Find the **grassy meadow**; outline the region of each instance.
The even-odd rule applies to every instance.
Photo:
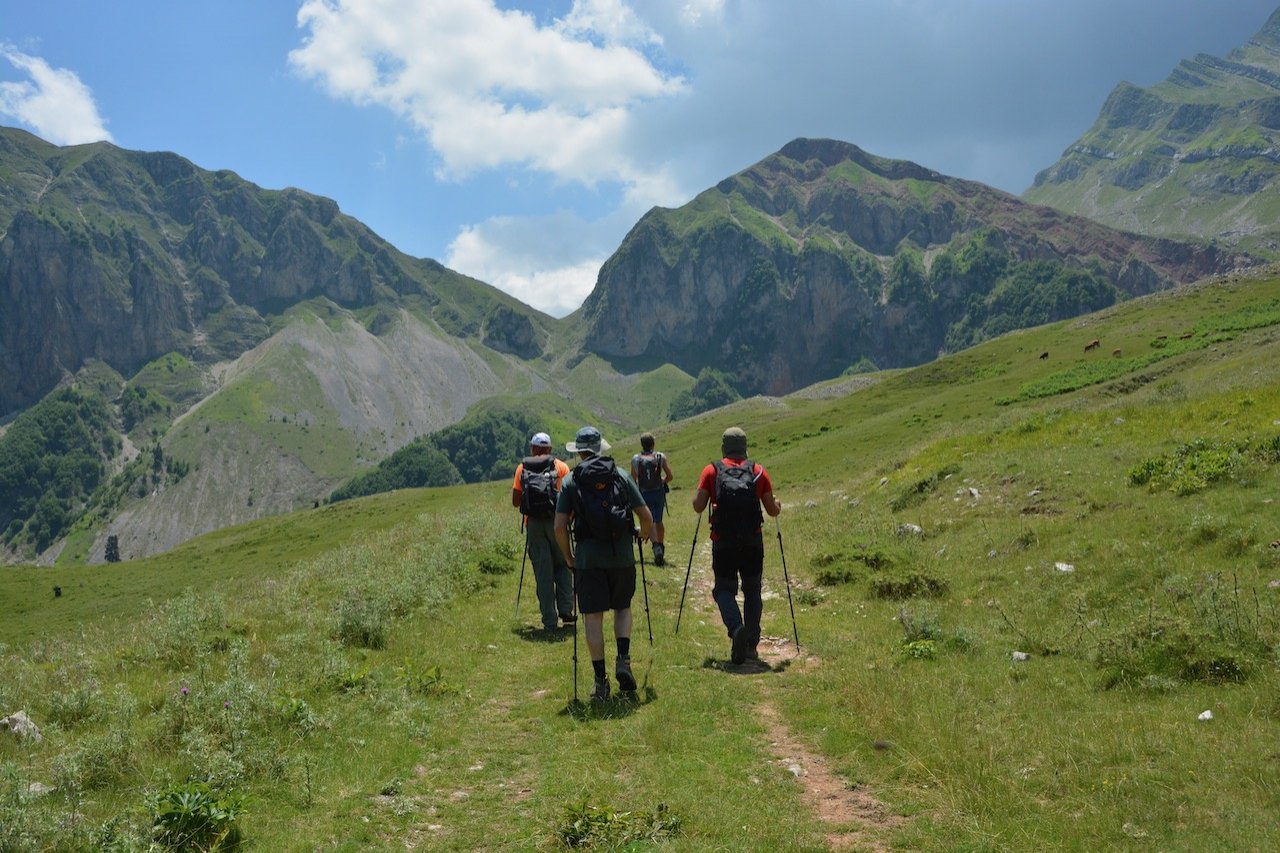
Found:
[[[239,844],[242,850],[926,850],[1266,850],[1280,848],[1280,521],[1280,278],[1220,279],[1002,338],[924,366],[774,399],[756,398],[655,431],[677,474],[667,521],[668,566],[645,565],[648,601],[636,591],[632,653],[640,689],[634,701],[575,704],[574,633],[541,634],[528,569],[516,618],[522,547],[507,482],[374,496],[225,529],[148,560],[109,565],[5,569],[0,577],[0,715],[25,710],[45,735],[39,744],[0,736],[0,850],[181,848]],[[688,507],[697,474],[732,423],[748,430],[752,455],[769,468],[785,512],[767,526],[763,665],[734,667],[711,600],[708,532]],[[577,694],[585,700],[592,680],[584,641],[578,636]],[[622,460],[638,442],[604,431]]]

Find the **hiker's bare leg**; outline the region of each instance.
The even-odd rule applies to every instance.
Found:
[[[583,613],[582,617],[585,625],[585,636],[591,660],[596,661],[604,660],[605,654],[603,628],[604,612],[596,613]]]

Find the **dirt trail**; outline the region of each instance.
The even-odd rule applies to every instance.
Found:
[[[758,717],[763,723],[775,762],[794,775],[801,786],[801,799],[830,829],[825,838],[831,850],[889,851],[880,839],[904,824],[904,819],[894,813],[864,786],[850,783],[835,772],[827,758],[815,751],[788,729],[769,695],[772,691],[766,683],[761,689],[762,701],[756,706]],[[761,661],[748,661],[740,667],[725,663],[725,670],[742,671],[753,669],[778,672],[808,669],[820,665],[820,660],[803,649],[797,650],[793,637],[762,636],[758,650]],[[718,627],[719,613],[711,598],[713,579],[710,569],[710,543],[697,551],[689,579],[686,607]],[[771,580],[766,567],[765,608],[786,606],[785,591],[780,595],[771,589]]]

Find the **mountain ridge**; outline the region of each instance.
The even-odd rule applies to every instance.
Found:
[[[1123,295],[1138,295],[1256,262],[1247,256],[1202,245],[1126,233],[911,163],[879,157],[845,141],[796,139],[771,156],[710,188],[682,208],[650,210],[602,268],[597,286],[573,319],[586,327],[585,347],[613,359],[617,366],[646,365],[665,357],[692,374],[708,364],[728,368],[749,392],[782,393],[831,376],[866,357],[881,367],[909,366],[982,339],[987,332],[964,328],[975,299],[997,304],[1010,272],[1037,262],[1063,270],[1085,271]],[[753,328],[740,332],[703,329],[704,318],[747,313],[756,318]],[[989,331],[998,332],[1029,323],[997,314]],[[1036,323],[1060,318],[1071,307],[1064,305],[1035,316]],[[805,329],[801,340],[787,329]],[[646,316],[647,325],[627,320]]]
[[[1268,258],[1280,257],[1280,203],[1273,201],[1280,186],[1280,13],[1277,9],[1254,37],[1222,58],[1203,53],[1179,62],[1164,81],[1144,89],[1122,81],[1111,91],[1091,129],[1065,150],[1060,160],[1040,172],[1022,198],[1136,232],[1169,237],[1213,239]]]

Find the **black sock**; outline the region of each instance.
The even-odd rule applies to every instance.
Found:
[[[607,678],[605,662],[602,658],[601,660],[592,660],[592,664],[594,672],[595,678],[601,680]]]
[[[630,640],[629,637],[621,637],[616,639],[618,657],[629,657]]]

